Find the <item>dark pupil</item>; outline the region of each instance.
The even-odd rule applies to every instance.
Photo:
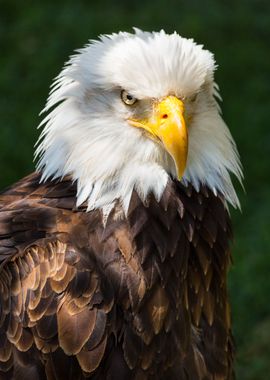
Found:
[[[134,100],[132,99],[134,98],[130,95],[127,95],[127,99],[130,101]]]

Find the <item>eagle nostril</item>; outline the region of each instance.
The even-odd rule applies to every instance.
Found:
[[[164,119],[168,118],[168,114],[163,114],[162,117]]]

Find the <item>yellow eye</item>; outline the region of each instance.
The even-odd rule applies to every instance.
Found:
[[[137,99],[132,95],[127,92],[128,91],[122,90],[121,93],[121,98],[123,102],[127,105],[134,105],[137,101]]]

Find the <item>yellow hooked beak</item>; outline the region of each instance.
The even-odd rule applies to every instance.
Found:
[[[155,105],[151,117],[147,120],[134,120],[130,119],[128,120],[129,124],[135,127],[143,129],[150,133],[154,140],[161,142],[174,161],[178,178],[180,180],[185,170],[188,150],[188,133],[183,115],[184,109],[184,105],[182,101],[174,96],[168,96]]]

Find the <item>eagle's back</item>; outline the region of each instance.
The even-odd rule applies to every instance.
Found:
[[[68,178],[61,181],[40,184],[40,174],[32,174],[0,195],[0,298],[0,379],[82,379],[89,376],[93,379],[231,379],[233,350],[226,282],[227,270],[230,262],[229,243],[231,236],[230,222],[223,198],[203,186],[198,192],[190,186],[186,187],[170,180],[160,202],[151,195],[144,205],[134,191],[127,217],[119,217],[121,208],[118,204],[108,217],[105,225],[100,211],[86,212],[84,207],[76,208],[76,187]]]

